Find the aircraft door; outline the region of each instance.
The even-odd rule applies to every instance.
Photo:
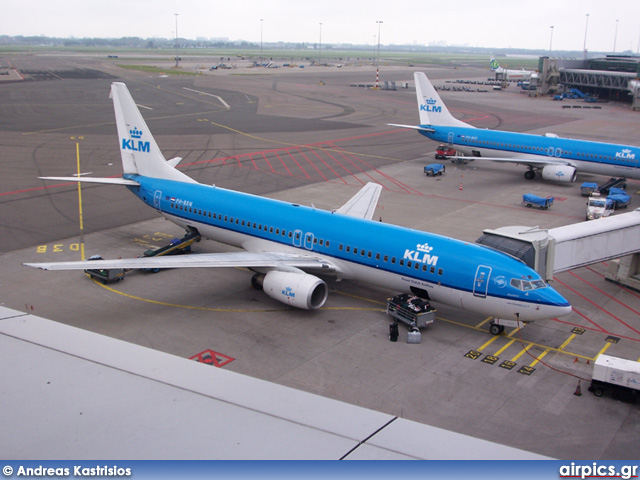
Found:
[[[302,243],[302,236],[303,232],[301,230],[297,229],[293,231],[293,245],[296,247],[301,247]]]
[[[312,250],[313,248],[314,234],[310,232],[307,232],[304,237],[304,248],[308,250]]]
[[[491,273],[491,267],[480,265],[477,269],[474,281],[473,294],[477,297],[485,298],[487,295],[489,278]]]
[[[448,140],[447,140],[450,145],[454,144],[453,143],[454,137],[454,132],[449,132],[448,135]]]
[[[161,197],[162,193],[160,190],[156,190],[154,194],[154,208],[159,212],[161,212]]]

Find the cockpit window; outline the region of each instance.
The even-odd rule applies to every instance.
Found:
[[[510,282],[511,286],[519,290],[526,291],[543,288],[547,286],[543,280],[531,280],[533,281],[518,279],[513,278]]]

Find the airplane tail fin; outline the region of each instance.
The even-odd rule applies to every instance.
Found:
[[[111,88],[110,96],[113,101],[124,174],[133,174],[192,183],[197,182],[174,168],[173,164],[167,161],[160,150],[147,125],[125,84],[120,82],[113,82]]]
[[[453,117],[431,83],[423,72],[416,72],[414,76],[420,120],[421,125],[470,127],[472,126]]]
[[[490,68],[492,72],[497,73],[501,73],[502,69],[495,57],[491,57],[490,62]]]

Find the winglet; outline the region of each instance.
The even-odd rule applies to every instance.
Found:
[[[369,182],[352,197],[352,198],[335,212],[338,213],[354,217],[372,220],[373,215],[382,189],[381,185],[375,183]]]

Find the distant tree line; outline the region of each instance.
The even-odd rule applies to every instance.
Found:
[[[199,40],[180,38],[176,39],[128,37],[116,38],[65,38],[42,36],[16,36],[0,35],[0,46],[33,46],[78,47],[127,48],[160,49],[170,49],[174,48],[187,49],[212,48],[225,49],[243,49],[250,50],[260,49],[259,43],[245,41]],[[381,45],[379,50],[387,52],[407,52],[479,54],[495,55],[514,54],[537,55],[543,56],[548,54],[548,50],[536,50],[512,48],[492,48],[463,46],[417,45]],[[304,49],[317,49],[319,45],[315,43],[295,42],[265,42],[262,47],[269,49],[299,50]],[[351,50],[358,50],[371,51],[371,45],[341,44],[322,44],[322,49]],[[563,57],[580,56],[584,52],[554,50],[554,56]]]

